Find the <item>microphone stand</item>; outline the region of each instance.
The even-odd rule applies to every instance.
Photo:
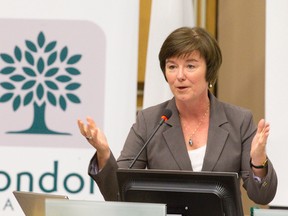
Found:
[[[140,155],[146,147],[155,134],[163,123],[165,122],[165,120],[163,117],[160,122],[159,122],[157,126],[154,130],[153,132],[143,146],[132,162],[129,167],[129,169],[131,169],[139,157]]]

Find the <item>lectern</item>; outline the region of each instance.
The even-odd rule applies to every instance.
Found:
[[[162,204],[135,203],[115,202],[96,201],[74,200],[65,200],[47,199],[45,206],[45,216],[94,216],[92,215],[110,216],[166,216],[166,205]]]

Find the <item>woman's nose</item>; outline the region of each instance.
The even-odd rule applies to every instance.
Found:
[[[177,78],[179,80],[185,80],[186,78],[185,74],[184,69],[183,67],[179,67],[178,69]]]

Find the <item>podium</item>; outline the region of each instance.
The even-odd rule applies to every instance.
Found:
[[[117,216],[148,216],[146,215],[153,216],[166,216],[166,205],[164,204],[141,203],[125,202],[119,202],[97,201],[70,200],[65,200],[47,199],[45,202],[45,216],[61,216],[65,215],[74,216],[90,216],[94,215]]]

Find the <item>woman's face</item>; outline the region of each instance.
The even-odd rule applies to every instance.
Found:
[[[201,97],[207,97],[208,83],[205,78],[206,74],[206,64],[205,59],[201,57],[199,51],[193,51],[191,54],[183,56],[177,57],[173,57],[166,60],[165,73],[168,83],[172,92],[176,99],[176,100],[185,102],[190,101],[195,101],[199,99],[201,100]]]

